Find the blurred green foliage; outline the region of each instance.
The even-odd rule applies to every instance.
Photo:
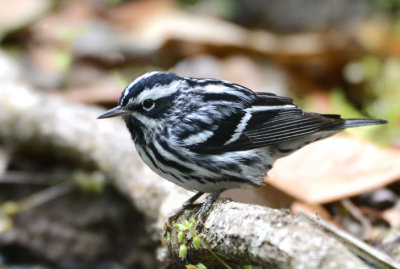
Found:
[[[331,105],[332,113],[339,114],[344,118],[367,118],[369,117],[386,119],[382,117],[376,117],[373,115],[369,115],[367,116],[363,114],[358,110],[348,100],[343,90],[339,88],[336,88],[331,91],[330,96]],[[382,129],[388,129],[388,127],[384,125],[377,126],[367,126],[360,128],[350,128],[345,130],[345,132],[353,136],[361,139],[365,139],[373,141],[381,145],[387,145],[391,143],[391,140],[386,137],[382,136]]]
[[[77,28],[65,26],[64,27],[60,27],[57,31],[56,35],[59,40],[63,43],[67,45],[71,45],[77,38],[83,35],[88,34],[90,30],[89,27],[85,26],[86,27],[79,27]]]
[[[365,104],[365,110],[371,115],[383,118],[389,121],[388,129],[382,134],[381,138],[388,141],[400,140],[400,60],[393,58],[389,58],[384,60],[379,60],[379,68],[378,72],[370,74],[366,74],[365,84],[366,88],[375,98],[371,100],[366,100]],[[369,61],[362,60],[360,63],[365,69],[371,69]]]
[[[122,0],[106,0],[106,4],[112,7],[113,6],[115,6],[121,3],[122,2],[124,1]]]
[[[373,132],[368,136],[379,140],[380,143],[386,144],[390,144],[394,143],[400,139],[400,60],[393,57],[383,59],[376,56],[366,56],[358,61],[349,63],[345,69],[345,78],[351,83],[361,83],[365,90],[365,97],[362,101],[363,109],[370,117],[385,119],[389,122],[384,132]],[[338,91],[334,91],[332,97],[333,109],[339,113],[343,113],[346,116],[356,116],[351,106],[344,98],[339,98]],[[343,100],[338,101],[338,98]]]
[[[400,9],[400,0],[379,0],[376,2],[379,8],[383,11],[391,11],[389,12],[399,11]]]
[[[178,0],[179,5],[185,9],[187,9],[190,11],[210,15],[218,16],[226,18],[232,17],[237,11],[237,2],[234,0],[220,0],[216,1],[212,0]]]
[[[55,64],[56,68],[61,72],[68,72],[72,63],[73,58],[72,53],[68,50],[58,49],[54,49],[53,52],[53,57]]]
[[[87,193],[95,194],[99,194],[103,193],[105,186],[105,179],[104,175],[99,172],[95,172],[89,173],[81,171],[75,171],[72,175],[72,179],[78,188]]]

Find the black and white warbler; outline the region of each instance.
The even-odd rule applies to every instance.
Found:
[[[263,185],[264,179],[276,159],[287,155],[309,143],[329,136],[346,128],[387,123],[383,120],[357,119],[343,119],[338,115],[328,115],[305,112],[292,103],[292,99],[265,92],[254,92],[247,88],[231,82],[214,79],[202,79],[178,76],[174,74],[162,72],[151,72],[141,76],[127,86],[120,97],[118,106],[102,114],[97,118],[107,118],[121,115],[125,121],[140,156],[149,167],[162,177],[186,189],[199,192],[183,205],[190,205],[204,193],[211,193],[198,213],[206,211],[224,189]]]

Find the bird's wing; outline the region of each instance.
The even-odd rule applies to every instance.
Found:
[[[304,113],[302,110],[292,103],[292,99],[267,93],[257,93],[257,97],[250,105],[239,112],[233,113],[228,117],[215,123],[219,126],[208,139],[202,142],[188,146],[191,151],[202,154],[219,154],[225,152],[247,150],[275,144],[324,130],[339,130],[343,122],[339,115],[323,115],[315,113]]]

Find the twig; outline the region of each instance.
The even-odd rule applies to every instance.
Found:
[[[41,173],[33,172],[11,171],[7,171],[4,175],[0,177],[0,184],[16,184],[39,185],[48,185],[53,184],[56,182],[64,181],[69,179],[71,175],[67,173]]]
[[[361,257],[376,268],[400,268],[400,264],[384,253],[368,245],[362,241],[343,231],[334,226],[327,222],[321,219],[316,220],[314,216],[307,213],[308,212],[301,211],[300,214],[310,221],[317,224],[321,227],[328,233],[332,235],[340,241],[350,249],[354,253]]]
[[[370,233],[372,229],[372,225],[369,219],[363,215],[359,208],[358,208],[348,199],[343,199],[341,202],[341,203],[346,210],[358,221],[360,222],[363,227],[365,231],[363,236],[364,238],[368,238]]]
[[[61,183],[33,194],[24,198],[18,202],[20,211],[22,211],[30,209],[38,206],[42,204],[50,201],[70,192],[73,188],[73,184],[70,182],[64,182],[62,183]]]

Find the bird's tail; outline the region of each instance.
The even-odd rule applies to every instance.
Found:
[[[345,119],[343,125],[340,127],[344,128],[348,128],[364,126],[375,125],[385,124],[388,122],[385,120],[381,120],[363,119]]]
[[[358,119],[360,118],[352,119],[342,119],[340,115],[334,114],[320,114],[320,115],[325,117],[325,119],[329,119],[331,121],[327,129],[328,130],[333,130],[331,131],[337,130],[339,131],[344,129],[349,128],[364,126],[375,125],[385,124],[388,122],[385,120],[380,120],[382,119],[377,120],[369,119]]]
[[[382,120],[380,119],[376,120],[372,119],[362,119],[358,118],[352,119],[345,119],[341,118],[341,116],[337,114],[318,114],[325,118],[330,120],[332,124],[330,126],[332,131],[333,130],[339,130],[347,128],[358,127],[362,126],[377,125],[386,124],[387,122],[386,120]]]

